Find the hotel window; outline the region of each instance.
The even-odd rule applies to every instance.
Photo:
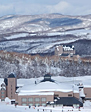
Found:
[[[1,99],[1,101],[5,101],[5,99]]]
[[[28,104],[31,106],[33,106],[33,104],[31,103]]]
[[[41,98],[41,101],[44,102],[46,101],[46,98]]]
[[[22,106],[26,106],[28,104],[23,103]]]
[[[33,98],[28,98],[29,103],[30,102],[33,102]]]
[[[39,106],[41,105],[37,103],[37,104],[34,105]]]
[[[46,103],[42,103],[42,106],[46,106]]]
[[[1,88],[1,90],[6,90],[3,88]]]
[[[4,94],[4,92],[1,92],[1,94]]]
[[[27,102],[27,98],[22,98],[22,102]]]
[[[40,98],[35,98],[35,101],[38,102],[40,101]]]
[[[71,95],[73,94],[68,94],[69,97],[73,96]]]
[[[54,94],[54,97],[59,97],[59,95],[58,94]]]

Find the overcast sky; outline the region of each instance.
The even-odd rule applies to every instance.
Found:
[[[91,14],[91,0],[0,0],[0,16],[8,15],[12,14],[25,15],[31,15],[40,14],[55,13],[59,13],[69,15],[82,15]]]

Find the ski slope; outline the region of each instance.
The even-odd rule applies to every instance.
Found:
[[[70,111],[77,112],[79,111],[79,108],[67,107],[53,107],[55,108],[51,107],[33,107],[29,108],[28,106],[19,106],[15,107],[14,105],[7,104],[4,102],[0,102],[0,112],[66,112]],[[87,106],[86,104],[85,106],[80,108],[80,111],[83,112],[91,112],[91,105],[90,107],[91,103],[90,104],[89,106],[87,102]]]

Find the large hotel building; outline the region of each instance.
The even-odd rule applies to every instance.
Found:
[[[10,100],[11,98],[11,103],[17,103],[19,105],[24,105],[29,106],[27,105],[39,106],[44,105],[42,106],[51,105],[61,105],[72,106],[74,104],[80,104],[78,105],[83,106],[83,100],[90,99],[91,99],[91,87],[86,86],[86,87],[81,84],[80,83],[76,85],[75,83],[73,86],[73,82],[67,80],[66,83],[64,79],[66,77],[63,77],[62,81],[58,80],[56,80],[56,77],[54,77],[52,78],[50,74],[46,74],[43,79],[42,77],[39,79],[17,79],[14,73],[11,73],[8,77],[3,80],[2,78],[2,80],[0,90],[0,97],[1,101],[5,101],[5,99],[7,96]],[[59,78],[60,80],[60,77]]]

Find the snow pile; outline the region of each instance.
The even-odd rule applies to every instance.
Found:
[[[5,103],[7,104],[11,104],[11,100],[7,97],[5,99]]]

